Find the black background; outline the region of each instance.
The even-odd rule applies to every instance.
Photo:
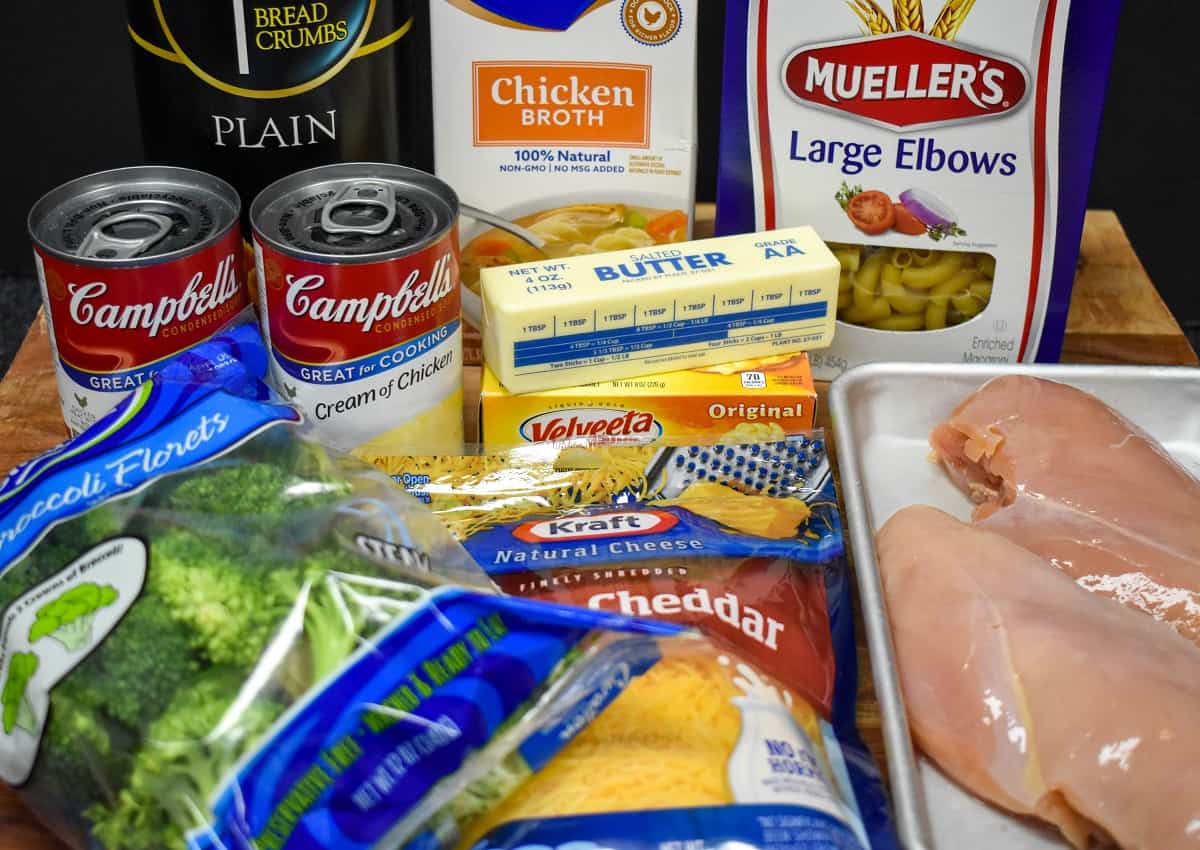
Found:
[[[120,1],[40,0],[6,4],[0,67],[3,73],[3,201],[0,205],[0,374],[4,370],[38,304],[24,219],[30,206],[43,192],[68,179],[97,170],[141,162],[142,154],[124,6]],[[1090,207],[1115,209],[1160,291],[1185,326],[1200,328],[1194,243],[1200,206],[1197,160],[1200,155],[1200,125],[1197,20],[1194,4],[1171,0],[1147,3],[1128,0],[1124,5],[1089,201]],[[701,0],[699,200],[713,200],[718,138],[724,1]],[[412,85],[428,85],[428,80],[413,80]]]

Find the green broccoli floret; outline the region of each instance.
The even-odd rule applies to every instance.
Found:
[[[45,570],[46,575],[58,572],[89,549],[106,540],[120,535],[124,528],[128,512],[132,507],[132,503],[118,502],[97,507],[56,527],[38,544],[28,559]]]
[[[30,629],[28,639],[31,644],[48,636],[59,642],[68,652],[75,653],[85,648],[90,644],[93,634],[92,626],[96,615],[100,610],[116,603],[118,595],[114,587],[87,582],[76,585],[40,608]]]
[[[292,570],[278,572],[271,577],[279,598],[298,601],[303,597],[305,602],[304,629],[310,663],[308,684],[314,684],[335,673],[364,640],[386,625],[423,595],[421,588],[386,577],[382,569],[370,561],[335,549],[325,549],[307,556]]]
[[[178,690],[200,671],[201,665],[193,650],[193,632],[175,619],[166,602],[156,593],[147,590],[98,648],[70,674],[69,681],[94,696],[100,710],[131,729],[138,729],[163,712]],[[59,698],[56,688],[53,699]]]
[[[262,736],[282,712],[284,707],[274,702],[258,699],[239,715],[227,718],[230,706],[242,686],[242,677],[238,671],[214,668],[178,694],[166,712],[148,728],[143,747],[134,758],[131,773],[115,804],[94,806],[87,814],[94,824],[94,834],[108,850],[157,850],[185,846],[184,835],[188,830],[208,824],[207,801],[219,783]]]
[[[137,745],[132,734],[110,727],[97,705],[106,695],[94,689],[96,682],[79,680],[72,676],[55,686],[51,694],[49,714],[45,724],[35,770],[23,790],[27,799],[37,800],[39,816],[60,836],[73,846],[88,846],[91,824],[83,816],[81,809],[91,804],[114,803],[129,771],[130,749]]]
[[[533,774],[520,750],[514,750],[485,774],[472,782],[444,807],[444,813],[455,819],[459,829],[463,829],[477,818],[494,808]]]
[[[274,538],[285,525],[303,530],[306,514],[344,496],[347,489],[345,482],[316,480],[298,474],[295,468],[260,462],[240,462],[198,471],[175,482],[161,505],[167,509],[180,514],[220,518],[227,528]]]
[[[312,683],[320,682],[339,668],[358,646],[361,626],[361,613],[352,612],[343,599],[329,588],[319,585],[310,592],[305,610],[304,630],[310,653],[311,667],[310,674]]]
[[[400,610],[422,593],[411,585],[387,579],[384,569],[368,560],[328,547],[316,552],[268,561],[258,553],[233,553],[223,542],[174,527],[151,538],[150,587],[167,603],[175,620],[192,631],[192,647],[213,663],[249,669],[261,659],[264,650],[299,603],[305,602],[304,629],[312,658],[305,685],[319,681],[339,667],[365,637],[393,619]]]
[[[37,734],[37,720],[27,695],[28,684],[39,667],[38,657],[32,653],[21,652],[12,656],[3,690],[0,694],[0,703],[2,710],[3,729],[6,734],[12,735],[15,729],[20,728],[33,735]]]
[[[150,588],[167,603],[174,619],[192,629],[192,647],[206,656],[212,663],[249,669],[260,659],[263,650],[281,625],[294,599],[282,598],[268,579],[275,565],[265,565],[234,555],[218,542],[182,529],[170,529],[150,539],[150,567],[148,581]]]

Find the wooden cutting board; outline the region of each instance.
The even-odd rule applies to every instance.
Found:
[[[1063,351],[1063,362],[1133,364],[1200,365],[1200,360],[1145,272],[1114,212],[1093,210],[1087,215]],[[62,440],[67,435],[62,420],[44,320],[39,314],[0,389],[0,474]],[[63,850],[63,846],[41,828],[10,791],[0,787],[0,850]],[[879,714],[860,621],[859,626],[859,663],[860,693],[858,717],[863,736],[882,765],[884,760]],[[477,367],[466,373],[465,412],[468,434],[474,434],[479,377]],[[697,210],[698,235],[711,234],[712,206],[702,204]],[[818,425],[829,427],[825,404],[818,407]]]

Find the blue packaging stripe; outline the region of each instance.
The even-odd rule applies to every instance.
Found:
[[[310,364],[290,359],[277,350],[273,350],[275,360],[287,374],[298,380],[326,384],[342,384],[354,381],[404,365],[415,358],[429,353],[448,340],[458,331],[461,321],[456,319],[415,338],[392,347],[351,361],[327,364]],[[315,382],[314,375],[320,376]]]
[[[677,506],[659,506],[651,502],[623,504],[618,509],[623,513],[643,509],[672,515],[677,521],[673,527],[647,535],[636,534],[620,529],[601,536],[555,541],[531,542],[515,536],[514,532],[531,523],[561,519],[557,514],[525,516],[518,522],[497,526],[472,535],[463,543],[470,554],[491,576],[585,565],[610,566],[623,561],[677,560],[682,556],[690,558],[741,557],[786,558],[800,563],[823,564],[844,553],[844,542],[838,526],[823,527],[821,517],[837,520],[828,506],[817,505],[818,521],[808,525],[826,531],[814,539],[806,537],[781,539],[758,537],[726,528],[714,521]],[[572,521],[614,513],[615,506],[591,506],[571,513]],[[653,549],[641,544],[653,541]]]
[[[847,825],[824,813],[796,805],[757,804],[597,814],[509,822],[488,833],[476,850],[640,850],[661,850],[665,848],[712,848],[737,847],[758,850],[865,850]]]
[[[629,639],[609,647],[598,657],[597,662],[584,679],[575,686],[576,692],[571,700],[579,709],[566,713],[554,723],[536,732],[523,742],[520,751],[528,766],[535,771],[539,770],[592,719],[616,699],[632,679],[645,673],[662,658],[657,643],[651,639]]]
[[[292,711],[239,769],[216,798],[213,828],[192,837],[193,848],[251,846],[281,850],[321,850],[334,846],[348,850],[367,850],[387,835],[439,780],[459,769],[472,752],[482,747],[548,679],[559,662],[594,628],[608,628],[638,639],[680,633],[678,626],[631,620],[574,608],[446,589],[434,592],[425,603],[364,649],[316,694]]]
[[[266,387],[260,382],[265,378],[268,368],[266,349],[262,341],[258,327],[252,320],[234,326],[202,343],[184,351],[167,361],[158,371],[162,380],[177,382],[206,384],[220,387],[227,392],[253,398],[265,398]]]
[[[21,467],[9,476],[0,495],[0,575],[15,563],[52,525],[78,515],[105,500],[134,491],[154,479],[201,463],[227,451],[254,433],[277,423],[298,421],[299,416],[292,408],[227,394],[215,386],[153,380],[142,387],[83,434],[54,450],[42,463]]]
[[[264,347],[259,339],[257,326],[252,322],[242,322],[184,351],[136,368],[112,372],[95,372],[79,368],[64,360],[60,361],[63,369],[74,382],[94,391],[124,394],[134,390],[157,373],[168,380],[224,385],[227,391],[243,394],[257,389],[254,385],[265,376],[267,366]]]
[[[234,327],[168,360],[158,373],[160,382],[177,382],[183,385],[175,388],[175,409],[197,392],[219,388],[236,395],[257,400],[266,400],[270,393],[261,381],[266,371],[266,352],[254,324],[248,322]],[[0,505],[48,468],[62,463],[68,455],[77,463],[105,449],[100,437],[107,434],[118,420],[127,419],[126,405],[118,405],[83,434],[15,467],[0,484]],[[143,432],[138,428],[149,423],[153,428],[153,420],[144,416],[125,423],[121,431],[123,441],[135,438]],[[160,406],[162,395],[160,391],[154,397],[154,407]]]
[[[1058,167],[1058,204],[1057,233],[1046,249],[1054,252],[1052,280],[1044,325],[1036,354],[1036,362],[1059,362],[1083,227],[1092,167],[1105,93],[1111,65],[1121,0],[1091,0],[1071,3],[1064,42]]]
[[[749,0],[727,0],[724,43],[723,94],[721,105],[721,126],[719,143],[720,165],[717,184],[715,235],[720,236],[750,232],[758,229],[755,217],[754,181],[749,131],[749,107],[745,94],[747,90],[747,65],[746,56],[747,28],[754,28],[758,22],[749,20]]]
[[[753,310],[723,315],[639,325],[629,328],[569,334],[542,339],[519,341],[514,344],[515,367],[547,364],[580,357],[670,348],[686,345],[695,345],[730,339],[735,331],[755,327],[767,327],[782,323],[825,319],[829,311],[829,303],[823,301],[761,310]]]
[[[595,0],[475,0],[477,5],[501,17],[517,23],[539,28],[560,31],[568,29],[576,20],[595,5]]]

